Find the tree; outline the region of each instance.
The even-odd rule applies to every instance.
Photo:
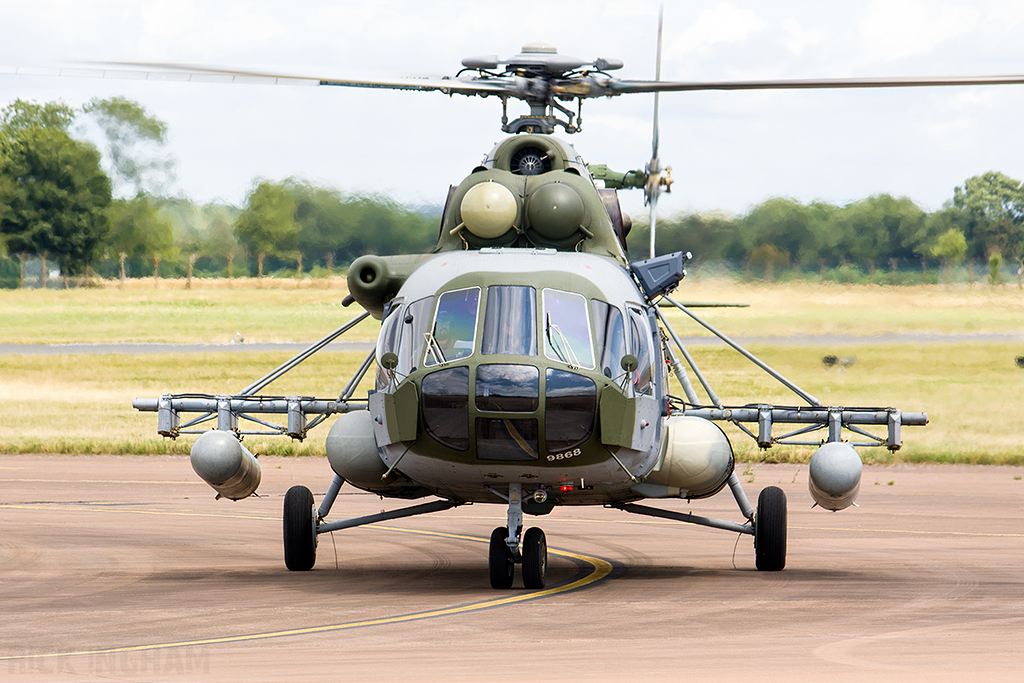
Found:
[[[257,265],[258,277],[262,277],[265,256],[289,256],[295,253],[298,245],[298,224],[295,219],[295,201],[289,189],[283,184],[261,181],[248,196],[245,207],[235,223],[235,233],[241,243],[257,257]]]
[[[967,244],[963,233],[958,230],[951,228],[941,235],[935,242],[930,251],[931,255],[943,261],[947,282],[949,281],[950,270],[951,266],[960,261],[963,257],[967,250]]]
[[[969,179],[963,185],[954,189],[953,206],[963,214],[966,230],[965,234],[972,257],[985,257],[995,252],[1009,254],[1017,258],[1024,257],[1024,184],[1001,173],[992,171]]]
[[[748,251],[753,257],[753,252],[761,247],[772,247],[761,254],[763,263],[780,265],[792,259],[804,263],[814,262],[827,242],[822,229],[821,212],[792,199],[784,198],[772,198],[757,206],[741,220],[741,228]]]
[[[17,129],[7,140],[6,150],[0,157],[0,176],[8,179],[0,185],[0,205],[7,206],[0,220],[0,229],[10,250],[55,255],[64,275],[80,273],[105,237],[108,225],[105,210],[111,200],[110,180],[100,167],[100,154],[92,145],[74,140],[59,126]]]
[[[2,153],[5,145],[16,139],[19,134],[29,130],[47,128],[55,128],[66,132],[75,117],[75,110],[62,102],[39,104],[18,99],[0,110],[0,153]]]
[[[150,196],[141,193],[132,199],[115,199],[110,205],[107,212],[110,228],[108,246],[113,255],[120,257],[121,265],[121,278],[125,276],[123,265],[125,258],[139,259],[150,258],[156,260],[170,255],[173,243],[173,235],[170,223],[159,216],[156,204]]]
[[[140,104],[122,97],[114,97],[109,99],[93,99],[83,107],[83,112],[96,122],[106,141],[106,153],[109,158],[110,174],[117,184],[124,186],[127,194],[157,193],[170,181],[172,164],[170,160],[160,155],[159,149],[166,141],[166,124],[146,111]]]
[[[749,258],[751,263],[763,266],[765,271],[765,279],[769,282],[774,281],[774,270],[776,266],[784,266],[789,264],[790,257],[787,251],[779,248],[771,244],[762,244],[752,251]]]
[[[678,251],[692,251],[694,259],[706,262],[724,259],[731,256],[726,252],[736,243],[740,233],[738,221],[730,216],[719,213],[697,214],[691,213],[680,216],[673,216],[660,219],[657,224],[658,233],[657,240],[659,253],[667,253]],[[636,226],[636,237],[632,231],[630,243],[646,246],[649,242],[649,226]],[[746,255],[745,251],[737,260],[743,260]]]
[[[830,223],[830,230],[834,230],[838,238],[837,250],[842,254],[842,259],[860,263],[875,263],[892,258],[911,258],[920,254],[923,247],[930,244],[926,214],[908,198],[895,198],[887,194],[879,194],[848,205],[837,211]]]

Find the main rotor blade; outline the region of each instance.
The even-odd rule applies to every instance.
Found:
[[[947,86],[994,85],[1024,84],[1024,75],[1009,75],[957,76],[817,79],[792,79],[733,81],[702,81],[682,82],[662,81],[612,80],[604,86],[616,94],[659,92],[726,90],[826,89],[877,88]]]
[[[513,89],[512,84],[496,79],[455,79],[435,76],[388,78],[329,77],[313,76],[293,73],[222,67],[182,63],[154,62],[90,62],[77,65],[46,67],[0,67],[0,73],[27,75],[86,77],[138,80],[250,83],[258,84],[332,86],[452,92],[470,95],[504,93]]]

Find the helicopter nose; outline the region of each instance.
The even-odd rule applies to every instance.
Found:
[[[478,365],[470,391],[471,370],[465,366],[444,369],[428,374],[422,382],[422,415],[426,432],[436,441],[456,450],[467,450],[475,442],[477,458],[488,460],[538,460],[547,454],[561,454],[580,446],[594,434],[597,403],[597,386],[594,380],[575,372],[533,365],[500,363]],[[471,437],[469,417],[475,413]]]

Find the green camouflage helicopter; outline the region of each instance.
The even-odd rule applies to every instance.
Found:
[[[240,441],[243,435],[275,433],[301,439],[330,416],[338,415],[325,441],[334,481],[318,507],[308,487],[294,486],[284,498],[284,556],[288,569],[302,571],[314,567],[319,534],[474,503],[496,503],[507,507],[507,524],[492,531],[489,549],[489,577],[493,588],[510,589],[519,563],[526,588],[544,588],[547,562],[546,537],[539,527],[524,528],[524,515],[541,516],[562,505],[601,505],[632,513],[703,525],[752,536],[758,570],[781,571],[786,563],[787,503],[782,489],[767,486],[751,506],[735,474],[733,447],[718,422],[731,422],[766,449],[775,444],[818,445],[809,466],[809,490],[815,504],[834,512],[855,504],[863,464],[854,446],[902,447],[901,426],[927,424],[927,415],[888,408],[827,407],[698,317],[689,306],[670,297],[684,276],[688,252],[655,256],[653,240],[658,196],[671,188],[671,177],[658,158],[657,93],[668,91],[925,86],[1024,83],[1024,76],[719,82],[662,82],[659,72],[654,81],[620,80],[609,74],[623,65],[612,59],[581,60],[561,55],[549,44],[530,44],[513,58],[467,58],[456,77],[379,80],[328,79],[177,64],[115,64],[114,70],[141,69],[150,77],[193,75],[230,80],[430,91],[501,99],[503,140],[448,194],[436,248],[428,255],[362,256],[349,266],[347,304],[358,303],[366,311],[235,396],[187,394],[135,400],[135,409],[157,412],[160,435],[200,434],[190,455],[194,470],[222,496],[236,501],[253,495],[261,481],[257,460]],[[620,173],[587,163],[553,132],[577,133],[583,99],[655,92],[652,158],[643,170]],[[800,405],[726,404],[719,398],[661,311],[674,306],[795,392]],[[369,316],[382,321],[377,344],[336,399],[260,395],[259,391]],[[641,187],[651,211],[651,258],[631,263],[624,248],[631,221],[619,209],[617,190]],[[327,520],[340,489],[346,483],[386,498],[433,500],[359,519]],[[743,521],[713,519],[638,503],[648,499],[702,499],[729,487]],[[365,399],[355,397],[356,386],[374,364],[376,387]],[[509,122],[508,100],[526,101],[530,112]],[[686,367],[707,396],[700,399]],[[670,376],[675,378],[683,395],[671,392]],[[278,414],[282,425],[257,416]],[[257,424],[257,431],[243,429],[241,420]],[[199,426],[215,420],[216,428],[205,432]]]

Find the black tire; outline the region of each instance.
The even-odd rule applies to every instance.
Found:
[[[757,513],[755,520],[755,552],[756,568],[760,571],[780,571],[785,568],[787,544],[787,503],[785,493],[778,487],[770,486],[762,490],[758,498]]]
[[[489,570],[491,587],[495,589],[504,590],[512,587],[515,563],[513,555],[506,542],[508,531],[507,527],[500,527],[494,529],[491,535],[489,546]]]
[[[522,549],[523,563],[522,571],[524,586],[529,589],[541,589],[545,587],[546,580],[547,550],[545,534],[540,528],[532,527],[525,532]]]
[[[314,501],[313,495],[309,489],[303,486],[294,486],[286,492],[284,502],[283,525],[284,555],[286,567],[292,571],[308,571],[315,565],[317,540]]]

